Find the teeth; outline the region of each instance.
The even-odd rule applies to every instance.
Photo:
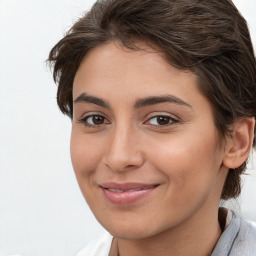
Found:
[[[125,192],[125,190],[113,189],[107,189],[110,191],[120,193]]]
[[[133,189],[127,190],[113,189],[108,188],[108,190],[114,192],[118,193],[122,193],[126,192],[137,191],[141,189]]]

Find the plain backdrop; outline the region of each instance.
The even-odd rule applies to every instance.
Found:
[[[0,256],[12,255],[33,256],[67,256],[74,255],[90,240],[100,234],[103,230],[90,212],[80,192],[73,173],[69,153],[69,142],[71,123],[69,119],[61,114],[56,105],[56,86],[53,82],[51,73],[46,66],[45,61],[51,48],[78,17],[93,4],[93,0],[0,0]],[[249,171],[251,175],[245,178],[242,197],[236,202],[228,202],[231,206],[236,208],[245,217],[256,220],[256,164],[252,165],[255,156],[251,158]],[[248,20],[254,43],[256,43],[256,0],[236,0],[235,2],[242,13]]]

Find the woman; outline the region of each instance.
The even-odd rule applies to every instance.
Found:
[[[220,200],[237,197],[240,192],[240,175],[244,172],[248,156],[255,142],[256,92],[256,65],[247,24],[230,0],[203,1],[199,0],[106,0],[96,2],[90,11],[77,21],[67,34],[50,52],[49,61],[54,65],[54,78],[58,85],[57,101],[60,109],[72,119],[71,156],[74,169],[80,188],[94,215],[109,233],[100,240],[87,246],[78,256],[89,255],[135,256],[144,255],[195,255],[199,256],[214,255],[256,255],[256,228],[253,224],[241,219],[232,212],[219,206]]]

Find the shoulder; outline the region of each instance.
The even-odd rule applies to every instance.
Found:
[[[236,238],[233,246],[232,251],[235,255],[241,255],[256,256],[256,223],[240,218],[240,228]]]
[[[105,233],[105,234],[96,239],[92,241],[80,251],[77,255],[78,256],[107,256],[110,250],[111,245],[113,237],[108,233]]]
[[[253,238],[255,239],[256,237],[256,224],[255,222],[242,219],[241,218],[241,223],[240,228],[241,232],[245,234],[244,235],[248,236],[248,238]],[[256,241],[256,240],[253,240],[255,241]]]
[[[211,256],[242,256],[240,255],[247,256],[256,256],[256,224],[250,221],[245,220],[236,215],[235,213],[230,211],[232,217],[231,218],[230,222],[222,234]]]

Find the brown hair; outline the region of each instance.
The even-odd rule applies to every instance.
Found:
[[[256,63],[247,23],[230,0],[106,0],[99,0],[93,5],[92,9],[76,22],[66,35],[52,48],[48,59],[54,67],[53,71],[54,81],[58,83],[57,102],[62,112],[72,118],[72,89],[74,77],[82,59],[89,50],[99,45],[118,39],[127,47],[134,50],[139,50],[135,42],[140,40],[158,49],[166,58],[169,63],[177,68],[191,71],[197,75],[201,92],[209,99],[213,106],[216,127],[223,136],[228,135],[235,120],[241,117],[256,117]],[[222,199],[236,197],[241,193],[240,176],[245,170],[246,162],[239,167],[229,171],[222,193]]]

